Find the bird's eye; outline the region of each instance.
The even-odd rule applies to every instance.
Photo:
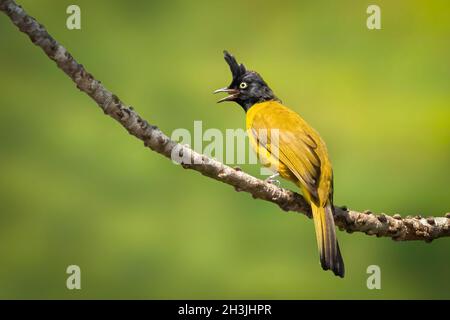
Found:
[[[248,86],[246,82],[241,82],[239,86],[242,90],[243,89],[247,88],[247,86]]]

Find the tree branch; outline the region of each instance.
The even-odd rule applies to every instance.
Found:
[[[23,33],[27,34],[33,43],[41,48],[49,58],[55,61],[58,67],[67,74],[81,91],[89,95],[102,109],[104,113],[115,119],[132,135],[143,141],[145,146],[170,159],[173,151],[180,155],[189,160],[181,164],[184,168],[195,170],[206,176],[230,185],[238,191],[248,192],[255,198],[265,200],[276,204],[286,211],[291,211],[303,213],[310,217],[310,207],[302,196],[289,190],[278,187],[247,174],[236,168],[232,168],[198,153],[186,146],[181,145],[172,140],[155,126],[151,125],[137,114],[131,106],[127,106],[115,95],[109,91],[80,64],[76,61],[66,49],[50,36],[44,27],[31,17],[18,5],[12,0],[0,0],[0,8]],[[379,237],[389,237],[395,240],[424,240],[428,242],[437,238],[450,236],[450,212],[444,217],[433,217],[423,218],[419,216],[403,218],[399,215],[390,216],[383,214],[376,215],[368,211],[360,212],[339,207],[335,207],[335,223],[341,229],[351,233],[356,231]]]

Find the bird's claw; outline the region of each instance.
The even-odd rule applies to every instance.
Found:
[[[280,175],[278,174],[280,173],[276,173],[270,176],[267,179],[263,180],[268,183],[273,184],[279,187],[281,186],[281,182],[279,180],[275,179],[274,178]]]
[[[281,182],[279,180],[275,179],[272,179],[269,178],[265,179],[265,183],[266,181],[267,183],[275,185],[279,187],[281,186]]]

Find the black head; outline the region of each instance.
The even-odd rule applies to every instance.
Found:
[[[213,93],[225,92],[229,94],[228,96],[218,101],[218,102],[233,101],[242,106],[246,112],[253,104],[270,100],[278,100],[266,83],[259,74],[253,71],[247,71],[243,64],[238,64],[235,58],[225,50],[224,53],[224,57],[230,68],[232,75],[232,81],[229,86],[217,90]]]

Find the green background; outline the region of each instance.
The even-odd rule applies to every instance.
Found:
[[[101,112],[92,100],[76,89],[71,81],[1,13],[0,16],[0,298],[274,298],[278,299],[329,298],[450,298],[450,240],[442,238],[430,244],[419,242],[396,243],[389,239],[337,232],[348,273],[343,280],[320,270],[312,222],[302,215],[283,212],[273,204],[257,200],[191,171],[186,171],[149,150]],[[441,215],[450,210],[450,90],[450,25],[448,1],[132,1],[49,1],[23,0],[19,2],[105,86],[168,134],[178,127],[192,130],[194,120],[203,120],[203,128],[244,128],[244,114],[236,104],[216,104],[212,91],[229,83],[231,76],[221,54],[226,48],[249,68],[259,71],[284,103],[300,113],[322,136],[327,143],[335,171],[335,203],[356,209],[387,213]],[[81,6],[82,30],[66,29],[66,7],[73,2]],[[374,3],[381,6],[382,30],[366,29],[366,6]],[[81,291],[66,289],[66,267],[72,264],[81,266]],[[373,263],[381,267],[382,290],[368,290],[366,268]],[[243,169],[257,176],[259,165],[243,165]]]

